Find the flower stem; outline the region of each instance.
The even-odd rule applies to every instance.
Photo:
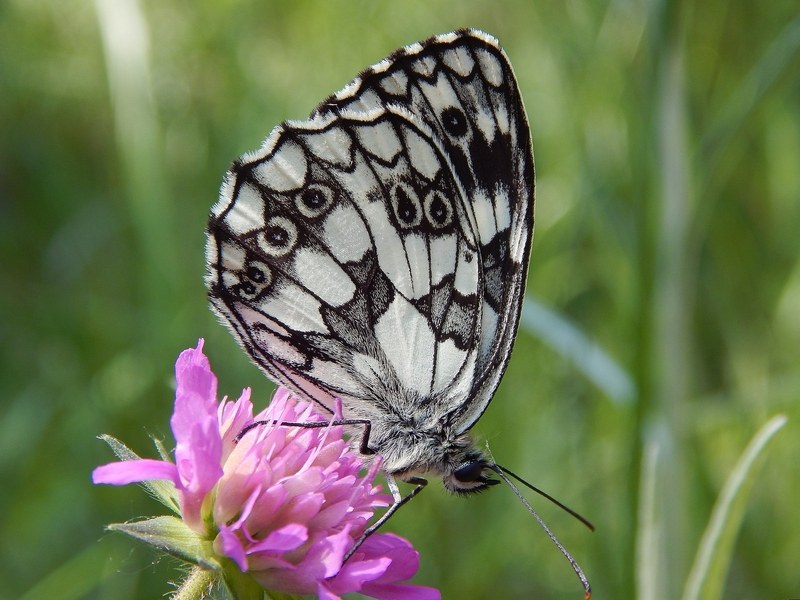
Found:
[[[173,596],[171,600],[201,600],[208,597],[208,593],[212,588],[217,580],[217,576],[215,572],[198,567],[194,567]]]
[[[194,567],[170,600],[302,600],[302,596],[293,595],[270,590],[264,590],[249,577],[241,572],[232,564],[226,565],[223,573],[199,567]]]

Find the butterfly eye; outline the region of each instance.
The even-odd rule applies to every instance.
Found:
[[[300,193],[296,199],[296,204],[300,213],[309,218],[315,218],[323,214],[333,204],[334,198],[334,193],[332,189],[326,186],[319,184],[311,184]]]
[[[476,462],[469,462],[462,465],[453,472],[453,475],[458,482],[466,483],[475,482],[481,478],[484,467],[484,463],[475,461]]]
[[[454,107],[449,107],[442,112],[441,117],[442,123],[444,128],[447,133],[454,137],[462,137],[467,133],[468,129],[466,117],[462,111]]]

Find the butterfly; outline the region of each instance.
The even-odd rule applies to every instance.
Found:
[[[479,30],[459,30],[406,46],[369,68],[318,106],[305,121],[287,121],[274,128],[261,147],[237,160],[228,171],[208,223],[206,280],[211,305],[258,367],[271,378],[332,414],[338,398],[343,405],[343,424],[362,424],[361,453],[379,455],[396,503],[365,533],[365,537],[426,485],[423,476],[439,476],[448,490],[462,495],[481,491],[503,479],[533,511],[506,475],[517,477],[491,460],[473,444],[468,433],[492,400],[510,357],[522,308],[533,228],[534,165],[528,120],[509,59],[494,37]],[[401,497],[395,479],[417,484],[413,492]],[[589,593],[584,574],[534,513],[573,565]]]

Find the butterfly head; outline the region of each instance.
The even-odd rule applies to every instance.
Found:
[[[444,487],[450,492],[461,495],[466,495],[482,491],[500,482],[490,476],[495,472],[498,466],[474,446],[468,434],[451,436],[447,430],[431,432],[412,427],[404,431],[401,427],[390,428],[391,433],[385,443],[378,442],[385,429],[373,423],[372,433],[377,433],[375,448],[384,458],[383,468],[395,478],[407,481],[416,476],[431,477],[441,477]]]
[[[445,472],[443,476],[443,482],[446,488],[453,493],[465,495],[482,491],[493,485],[501,482],[496,479],[489,477],[494,470],[494,464],[486,459],[480,452],[473,448],[464,453],[458,462],[456,467]]]

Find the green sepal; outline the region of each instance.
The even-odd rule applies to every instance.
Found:
[[[180,519],[172,516],[159,516],[141,521],[126,523],[110,524],[107,529],[114,531],[119,531],[155,547],[171,555],[206,569],[220,571],[222,566],[214,553],[212,542],[203,539]]]
[[[140,483],[149,494],[170,510],[176,514],[180,514],[179,494],[177,489],[171,481],[165,480],[148,480]],[[111,436],[103,434],[98,437],[107,443],[118,458],[123,461],[137,460],[142,458],[131,450],[122,442]],[[161,456],[166,461],[163,452],[163,445],[154,440]]]

